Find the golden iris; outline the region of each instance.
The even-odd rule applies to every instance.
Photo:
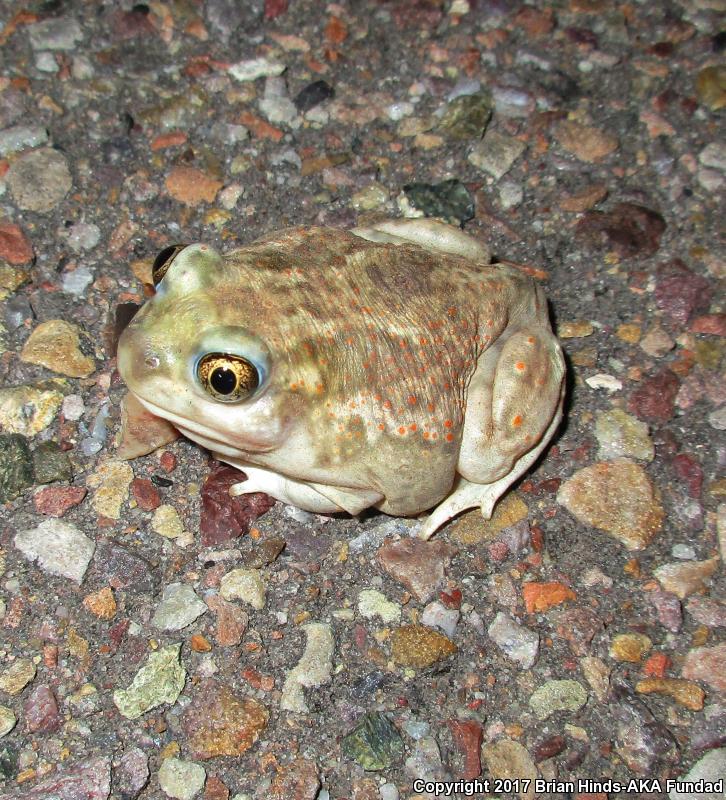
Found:
[[[197,367],[197,375],[205,391],[215,399],[224,402],[234,402],[250,395],[259,386],[259,373],[252,363],[240,356],[218,353],[210,353],[201,358]]]

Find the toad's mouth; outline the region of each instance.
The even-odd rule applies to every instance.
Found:
[[[222,431],[206,425],[188,419],[135,394],[138,401],[153,415],[169,421],[184,436],[215,453],[231,457],[243,457],[252,453],[260,453],[269,452],[275,448],[267,442],[256,440],[254,436],[245,435],[244,449],[233,446],[229,431]]]

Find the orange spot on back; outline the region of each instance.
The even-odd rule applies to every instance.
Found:
[[[518,427],[522,425],[523,419],[521,415],[517,415],[513,418],[512,423],[513,427]]]
[[[434,403],[429,402],[427,405],[427,408],[429,412],[433,412],[435,408],[435,407]]]
[[[452,421],[448,419],[447,418],[444,422],[444,426],[447,428],[451,428],[453,425]]]
[[[402,426],[398,428],[398,430],[399,434],[404,435],[405,435],[406,431],[405,427]]]
[[[385,426],[383,423],[379,423],[378,425],[378,429],[382,431],[385,430]]]
[[[447,441],[451,441],[455,438],[454,437],[452,433],[447,433],[445,437]]]
[[[411,423],[413,424],[409,425],[409,429],[414,432],[417,430],[417,424],[415,423]]]
[[[411,405],[415,405],[417,402],[417,400],[415,396],[413,395],[409,395],[408,399],[408,403]]]
[[[384,408],[390,409],[392,406],[391,402],[389,400],[385,400],[383,403]]]
[[[523,371],[527,368],[525,362],[520,361],[515,364],[515,368],[519,371]]]

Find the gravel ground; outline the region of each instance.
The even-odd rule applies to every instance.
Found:
[[[722,0],[613,3],[608,0],[387,0],[324,4],[301,0],[173,0],[147,3],[0,2],[0,503],[0,798],[243,798],[387,800],[436,796],[414,780],[481,780],[478,797],[669,797],[668,779],[726,776],[726,610],[722,561],[726,550],[724,312],[722,305],[726,79]],[[359,519],[318,517],[276,504],[243,508],[224,499],[231,475],[194,444],[180,438],[141,458],[122,460],[115,446],[125,390],[115,369],[115,341],[131,311],[150,294],[150,266],[168,243],[206,241],[224,250],[290,224],[345,226],[421,212],[450,219],[543,282],[570,367],[566,418],[551,448],[486,523],[478,512],[466,513],[425,544],[411,538],[417,522],[370,513]],[[685,789],[670,798],[725,796]]]

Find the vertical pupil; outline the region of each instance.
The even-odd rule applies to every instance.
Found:
[[[237,385],[237,379],[235,373],[231,369],[224,367],[218,367],[211,372],[210,381],[211,385],[216,392],[220,394],[225,395],[232,393],[235,389]]]

